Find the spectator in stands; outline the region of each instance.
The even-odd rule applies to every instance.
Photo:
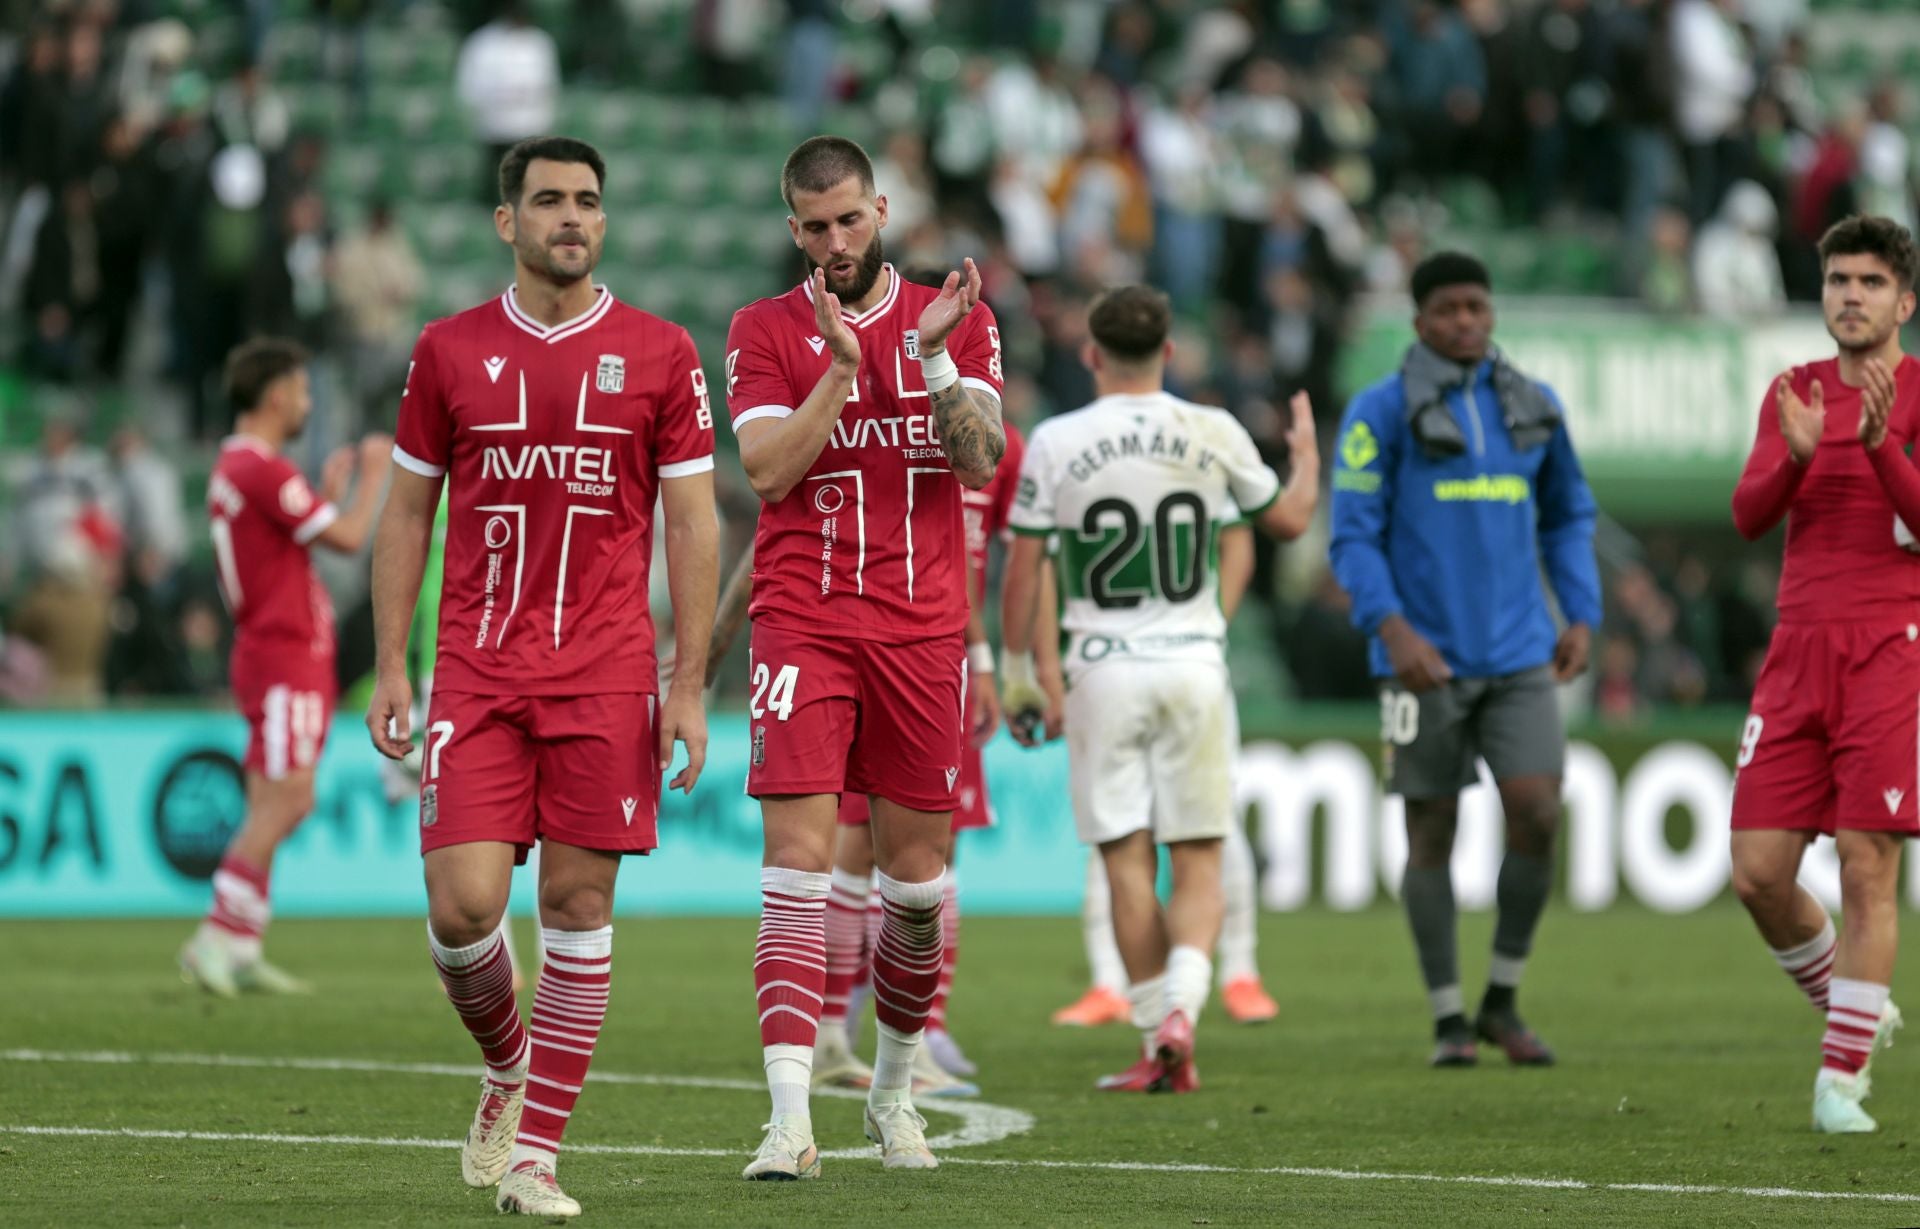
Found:
[[[131,572],[152,589],[169,590],[178,569],[185,560],[189,546],[185,504],[181,476],[174,465],[154,449],[143,431],[135,425],[119,429],[110,440],[111,478],[118,491],[114,502],[123,510],[126,551],[132,563]]]
[[[284,99],[273,87],[264,68],[258,62],[244,65],[214,92],[212,118],[215,129],[224,144],[247,144],[260,151],[263,158],[271,161],[285,146],[291,134],[291,113]]]
[[[99,255],[100,288],[97,317],[98,333],[93,362],[100,374],[113,381],[121,377],[134,312],[140,302],[147,256],[155,235],[160,203],[158,176],[148,147],[132,120],[123,115],[110,121],[104,135],[101,162],[89,182]]]
[[[984,56],[973,56],[964,61],[954,90],[931,121],[930,159],[942,210],[971,216],[977,222],[992,216],[990,187],[995,173],[995,137],[987,90],[993,71],[993,63]]]
[[[1152,282],[1168,294],[1177,312],[1200,312],[1214,284],[1219,238],[1218,203],[1219,152],[1210,118],[1211,97],[1205,89],[1189,85],[1181,90],[1174,105],[1151,103],[1141,120],[1140,152],[1151,187],[1153,206]]]
[[[1696,309],[1690,254],[1692,234],[1685,210],[1670,206],[1658,211],[1652,219],[1649,250],[1639,279],[1638,296],[1643,305],[1656,314],[1669,317],[1688,314]]]
[[[1329,69],[1313,110],[1311,131],[1316,139],[1325,143],[1328,149],[1328,174],[1348,201],[1357,206],[1369,206],[1376,201],[1381,147],[1380,126],[1372,104],[1372,93],[1369,77],[1344,63]]]
[[[743,98],[757,87],[755,66],[766,21],[761,0],[693,0],[692,31],[702,93],[730,99]]]
[[[1081,252],[1092,242],[1112,247],[1116,257],[1103,279],[1110,284],[1137,281],[1144,275],[1146,258],[1153,242],[1153,212],[1146,177],[1134,155],[1122,146],[1119,100],[1110,90],[1094,91],[1084,112],[1082,147],[1063,163],[1048,192],[1058,221],[1059,241],[1064,251]]]
[[[887,197],[889,229],[905,234],[934,217],[936,206],[936,187],[926,162],[925,146],[917,133],[903,128],[888,137],[880,155],[873,163],[876,190]]]
[[[832,73],[838,49],[829,0],[787,0],[789,22],[786,33],[783,81],[783,100],[797,130],[811,131],[817,128],[829,97]]]
[[[1387,34],[1390,51],[1390,71],[1396,88],[1397,120],[1403,127],[1410,150],[1408,167],[1415,175],[1431,180],[1451,172],[1458,166],[1468,137],[1482,117],[1487,91],[1486,66],[1481,48],[1460,18],[1435,0],[1411,0],[1404,18],[1389,17]]]
[[[52,563],[52,554],[79,533],[83,519],[97,518],[116,523],[119,517],[118,492],[104,455],[81,441],[78,425],[80,414],[69,406],[45,407],[40,447],[13,486],[16,499],[14,518],[18,526],[22,566],[29,575],[45,569]]]
[[[1723,195],[1739,173],[1739,135],[1748,100],[1755,87],[1755,68],[1737,21],[1741,0],[1674,0],[1670,42],[1675,59],[1675,111],[1679,133],[1685,152],[1690,194],[1690,219],[1697,225],[1706,222],[1718,209]]]
[[[455,89],[485,150],[483,200],[489,205],[498,203],[498,165],[507,150],[518,141],[553,130],[561,81],[557,46],[550,35],[530,22],[523,0],[502,0],[495,19],[469,35],[460,49],[455,72]]]
[[[1868,99],[1869,124],[1861,142],[1856,193],[1859,212],[1888,217],[1911,230],[1915,225],[1915,199],[1910,144],[1905,128],[1907,106],[1903,88],[1897,80],[1887,79],[1877,84]]]
[[[1694,280],[1700,308],[1708,315],[1725,320],[1742,320],[1777,315],[1787,306],[1783,278],[1775,241],[1779,218],[1773,199],[1761,186],[1747,179],[1733,184],[1712,224],[1701,230],[1693,258]]]
[[[1052,277],[1058,272],[1061,256],[1055,214],[1043,186],[1031,178],[1016,158],[1006,157],[997,162],[988,197],[1006,242],[1009,256],[1021,273],[1030,278]]]
[[[1670,194],[1677,181],[1673,137],[1675,90],[1675,65],[1670,39],[1671,0],[1622,0],[1608,18],[1605,38],[1609,52],[1608,85],[1618,129],[1622,177],[1620,208],[1623,232],[1629,244],[1637,246],[1645,237],[1657,205]]]
[[[1057,56],[1050,50],[1035,47],[1024,61],[1010,61],[993,74],[987,85],[985,99],[993,129],[995,150],[999,157],[1013,159],[1021,176],[1043,188],[1057,180],[1061,165],[1082,146],[1083,128],[1080,108],[1064,84]]]
[[[396,223],[390,202],[378,197],[369,206],[364,225],[343,235],[333,250],[332,285],[347,342],[353,394],[361,410],[361,425],[344,431],[349,436],[386,422],[401,389],[412,342],[411,332],[420,299],[426,287],[426,272],[405,230]]]
[[[1607,49],[1602,16],[1591,0],[1545,0],[1528,17],[1520,58],[1524,113],[1529,134],[1529,217],[1539,221],[1559,202],[1569,175],[1578,181],[1580,206],[1594,212],[1611,211],[1614,180],[1608,120]]]

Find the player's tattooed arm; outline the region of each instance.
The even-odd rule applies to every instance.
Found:
[[[968,389],[960,379],[952,359],[946,355],[946,341],[980,300],[982,279],[974,260],[967,258],[962,269],[948,273],[938,296],[924,308],[918,322],[918,341],[928,385],[930,407],[942,445],[957,478],[970,489],[979,489],[989,482],[1006,447],[998,399],[989,394]]]
[[[1006,449],[1006,442],[999,401],[992,396],[956,383],[928,395],[939,438],[956,476],[969,489],[980,489],[990,481]]]

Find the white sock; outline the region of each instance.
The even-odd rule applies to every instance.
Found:
[[[1216,948],[1220,984],[1247,978],[1259,978],[1256,961],[1257,931],[1257,905],[1255,868],[1253,854],[1243,827],[1236,821],[1229,829],[1222,851],[1222,885],[1225,908],[1222,927]]]
[[[1152,1053],[1156,1034],[1167,1013],[1167,975],[1164,971],[1160,975],[1128,986],[1127,993],[1131,1006],[1131,1022],[1142,1033],[1145,1052]]]
[[[1508,956],[1496,952],[1491,955],[1488,978],[1489,984],[1511,989],[1519,986],[1528,958]]]
[[[1169,1011],[1177,1010],[1185,1013],[1190,1023],[1197,1023],[1210,991],[1212,980],[1212,961],[1202,949],[1185,944],[1171,948],[1167,965],[1165,994]]]
[[[1128,979],[1111,925],[1111,899],[1102,857],[1095,849],[1089,858],[1083,905],[1083,939],[1091,977],[1092,986],[1123,994],[1127,992]]]
[[[1835,927],[1829,914],[1819,934],[1807,942],[1787,949],[1770,949],[1775,960],[1787,975],[1793,979],[1817,1009],[1824,1011],[1828,1008],[1831,977],[1837,954],[1837,939]]]
[[[910,1034],[900,1032],[883,1023],[876,1022],[878,1036],[869,1101],[874,1102],[903,1099],[910,1093],[915,1056],[925,1029]]]
[[[810,1083],[814,1047],[780,1044],[763,1047],[763,1062],[772,1104],[772,1114],[775,1120],[796,1117],[810,1125]]]
[[[1428,992],[1433,1015],[1437,1021],[1453,1015],[1464,1015],[1464,1005],[1462,993],[1458,984],[1432,988]]]

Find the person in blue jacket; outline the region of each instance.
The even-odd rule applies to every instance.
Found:
[[[1436,1023],[1435,1067],[1475,1063],[1476,1036],[1502,1048],[1514,1064],[1550,1065],[1554,1055],[1519,1018],[1514,997],[1551,884],[1566,741],[1555,686],[1585,671],[1602,603],[1592,539],[1597,512],[1553,390],[1519,372],[1491,343],[1495,315],[1487,269],[1472,256],[1444,251],[1423,261],[1411,276],[1417,338],[1398,371],[1359,393],[1346,409],[1335,453],[1331,558],[1336,577],[1351,596],[1353,624],[1370,637],[1371,666],[1381,691],[1385,774],[1389,790],[1405,799],[1409,854],[1402,891]],[[1465,1015],[1457,968],[1454,897],[1449,867],[1461,790],[1476,780],[1476,758],[1485,759],[1500,793],[1508,839],[1497,885],[1498,917],[1487,989],[1472,1024]]]

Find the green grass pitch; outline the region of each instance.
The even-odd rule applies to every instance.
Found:
[[[569,1144],[682,1153],[563,1152],[560,1177],[594,1224],[735,1225],[1894,1225],[1920,1223],[1920,1182],[1908,1138],[1920,1137],[1920,1036],[1876,1063],[1878,1136],[1826,1139],[1809,1131],[1809,1099],[1822,1023],[1772,964],[1736,907],[1675,918],[1624,908],[1596,916],[1550,911],[1520,1004],[1560,1055],[1558,1069],[1515,1071],[1493,1054],[1475,1071],[1427,1071],[1428,1025],[1404,922],[1394,910],[1264,916],[1261,963],[1284,1014],[1269,1026],[1237,1027],[1211,1007],[1199,1034],[1203,1091],[1189,1097],[1096,1095],[1090,1081],[1132,1059],[1130,1031],[1051,1030],[1045,1017],[1082,986],[1077,923],[1069,919],[967,918],[952,1027],[982,1068],[983,1100],[1032,1116],[1028,1131],[949,1151],[938,1173],[884,1174],[872,1159],[829,1159],[819,1182],[749,1185],[737,1177],[767,1114],[760,1076],[750,977],[752,921],[623,919],[616,926],[613,1002],[595,1070],[692,1081],[591,1083],[570,1125]],[[314,999],[212,1001],[178,981],[171,959],[190,925],[180,922],[0,922],[0,1225],[446,1225],[493,1217],[489,1194],[463,1187],[452,1150],[372,1141],[458,1139],[471,1112],[477,1084],[469,1075],[297,1067],[48,1061],[48,1053],[109,1052],[476,1066],[476,1055],[434,980],[419,920],[276,923],[270,942],[278,961],[322,987]],[[816,1100],[816,1138],[826,1150],[861,1145],[857,1100]],[[1483,969],[1491,919],[1475,915],[1461,927],[1470,996]],[[308,1141],[26,1133],[28,1127],[302,1138]],[[1812,1198],[1810,1192],[1909,1195],[1908,1201]],[[934,1105],[928,1115],[934,1134],[958,1125]]]

